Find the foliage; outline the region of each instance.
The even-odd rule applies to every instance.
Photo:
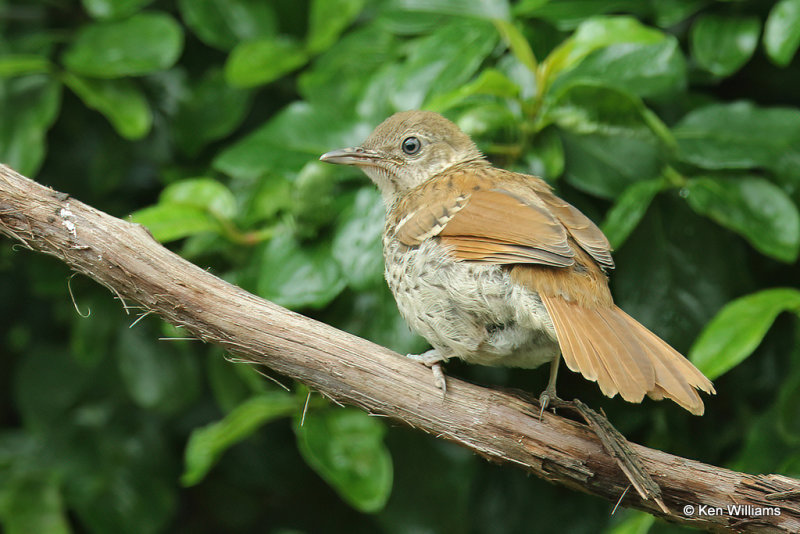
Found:
[[[358,172],[320,164],[320,153],[359,143],[386,115],[406,108],[434,109],[457,121],[500,166],[543,176],[562,195],[602,225],[617,250],[612,287],[619,304],[691,357],[716,380],[717,392],[700,420],[667,403],[632,404],[602,398],[594,386],[567,372],[560,377],[560,392],[602,407],[629,438],[667,451],[747,471],[799,475],[800,357],[795,315],[799,315],[800,187],[800,2],[681,0],[664,1],[482,0],[65,0],[56,2],[0,0],[0,161],[110,213],[138,221],[185,257],[257,294],[404,353],[426,348],[405,328],[381,279],[381,198]],[[105,290],[77,277],[70,286],[85,319],[76,313],[67,292],[68,271],[56,261],[25,253],[6,239],[0,246],[0,339],[5,350],[0,362],[0,524],[7,533],[285,532],[289,531],[406,532],[544,532],[670,532],[677,528],[626,511],[610,518],[610,504],[528,478],[512,466],[492,466],[451,444],[330,404],[296,384],[285,392],[247,367],[224,361],[220,350],[184,341],[158,341],[181,331],[121,306]],[[547,373],[470,367],[452,361],[447,372],[475,381],[539,392]]]

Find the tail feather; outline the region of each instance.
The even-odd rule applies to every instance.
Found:
[[[582,345],[580,337],[576,335],[571,324],[565,321],[565,315],[554,313],[548,310],[557,332],[565,332],[559,339],[559,344],[562,349],[562,355],[568,367],[573,370],[578,368],[583,369],[582,373],[589,381],[596,381],[598,377],[597,369],[589,355],[589,351]]]
[[[557,332],[563,332],[559,335],[559,342],[565,362],[570,369],[574,371],[580,370],[581,374],[590,381],[596,381],[604,395],[611,397],[615,396],[619,391],[604,362],[586,336],[580,335],[576,329],[577,323],[569,321],[567,314],[554,313],[548,309]]]
[[[652,390],[655,385],[655,374],[652,363],[643,347],[637,343],[628,342],[628,336],[624,336],[625,329],[617,327],[615,314],[603,313],[604,309],[600,308],[586,311],[594,315],[587,323],[588,329],[594,331],[593,341],[597,343],[597,350],[600,355],[615,354],[615,358],[605,358],[606,366],[610,368],[612,377],[618,385],[622,397],[629,402],[641,402],[646,391]]]
[[[705,409],[697,389],[713,395],[714,389],[710,381],[678,352],[616,306],[585,307],[556,296],[542,295],[543,301],[552,319],[565,362],[570,369],[580,373],[589,380],[596,381],[604,394],[612,398],[617,392],[627,401],[640,402],[645,395],[657,400],[668,398],[694,414],[701,415]]]
[[[637,331],[639,340],[651,350],[650,354],[655,355],[652,359],[655,365],[658,388],[654,391],[649,391],[648,396],[655,399],[669,398],[695,415],[702,415],[704,411],[704,404],[697,390],[701,390],[709,394],[715,393],[713,386],[709,380],[693,365],[672,347],[622,311],[618,309],[618,314],[626,320],[630,327]]]
[[[709,394],[715,394],[713,384],[688,360],[663,340],[647,329],[619,308],[615,308],[617,314],[627,320],[629,325],[637,327],[644,335],[644,339],[649,340],[651,344],[655,346],[655,350],[660,350],[667,358],[678,370],[692,388],[697,388]]]

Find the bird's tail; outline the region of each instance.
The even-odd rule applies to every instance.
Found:
[[[640,403],[645,394],[656,400],[669,398],[693,414],[703,415],[704,405],[697,390],[711,394],[715,393],[712,383],[691,363],[674,349],[615,305],[587,308],[557,296],[541,295],[554,325],[564,360],[571,370],[579,372],[588,380],[596,381],[604,395],[611,397],[618,393],[627,401]]]

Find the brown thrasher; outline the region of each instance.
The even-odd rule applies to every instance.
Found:
[[[319,158],[326,162],[359,166],[379,188],[388,209],[383,237],[386,279],[407,324],[431,343],[433,350],[410,357],[433,368],[437,383],[444,391],[445,385],[439,362],[455,356],[471,363],[532,368],[551,361],[550,382],[540,398],[543,408],[554,395],[560,352],[569,368],[596,383],[609,398],[618,393],[628,402],[641,402],[645,394],[657,401],[666,397],[698,416],[705,408],[696,388],[714,394],[712,383],[684,357],[614,304],[604,271],[614,267],[609,243],[599,228],[573,206],[554,195],[549,185],[539,178],[493,167],[457,126],[435,112],[412,111],[397,113],[378,126],[361,146],[328,152]]]

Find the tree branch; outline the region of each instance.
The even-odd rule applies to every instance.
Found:
[[[217,344],[246,360],[263,365],[302,382],[339,402],[356,405],[370,412],[383,414],[464,446],[494,461],[513,463],[539,477],[616,502],[624,494],[622,505],[643,510],[673,522],[714,531],[800,533],[800,481],[779,475],[747,475],[636,445],[630,445],[660,488],[669,513],[662,512],[653,501],[643,502],[634,492],[625,492],[630,482],[587,426],[546,412],[540,421],[537,407],[513,395],[450,378],[446,397],[435,387],[427,369],[387,349],[279,307],[218,278],[160,246],[144,228],[110,216],[63,194],[38,184],[0,164],[0,231],[28,248],[58,257],[73,269],[106,286],[120,298],[134,301],[207,342]]]

